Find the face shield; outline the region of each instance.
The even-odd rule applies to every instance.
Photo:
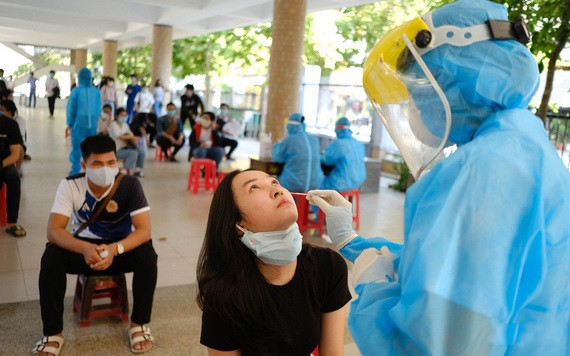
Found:
[[[434,28],[431,19],[431,12],[421,17],[416,18],[390,32],[373,48],[364,66],[363,85],[368,96],[414,177],[418,179],[443,157],[443,149],[455,143],[447,141],[452,127],[452,118],[450,106],[444,92],[422,59],[422,55],[444,44],[456,46],[465,46],[480,41],[492,39],[515,39],[517,33],[524,37],[524,31],[515,29],[520,22],[496,21],[488,21],[484,24],[462,28],[448,25]]]

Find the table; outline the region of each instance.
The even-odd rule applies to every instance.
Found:
[[[250,168],[262,171],[274,176],[280,175],[283,169],[284,165],[283,163],[279,163],[269,159],[264,159],[264,160],[252,157],[250,157]]]

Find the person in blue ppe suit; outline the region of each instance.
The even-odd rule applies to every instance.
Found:
[[[311,189],[318,189],[322,183],[323,177],[323,173],[320,164],[320,146],[317,138],[306,133],[306,127],[304,123],[304,117],[298,113],[294,113],[288,118],[286,128],[288,135],[280,142],[275,144],[272,151],[272,156],[273,160],[279,163],[284,163],[284,167],[279,179],[281,185],[291,192],[306,192]]]
[[[128,85],[124,93],[127,94],[127,98],[126,109],[128,116],[128,123],[130,124],[135,115],[135,98],[140,91],[141,93],[141,86],[139,85],[138,78],[136,74],[132,74],[130,80],[131,78],[131,84]]]
[[[330,144],[326,149],[321,158],[321,162],[326,166],[333,166],[329,175],[325,176],[322,185],[322,189],[330,189],[342,192],[359,188],[366,178],[365,157],[365,150],[364,145],[353,137],[350,128],[350,121],[345,117],[338,119],[335,125],[335,132],[338,139]]]
[[[363,355],[429,354],[434,355],[570,355],[570,226],[567,217],[570,206],[570,176],[548,139],[541,121],[526,109],[538,86],[538,74],[535,60],[525,46],[528,34],[521,22],[508,23],[506,10],[502,5],[480,0],[461,0],[438,9],[395,29],[376,45],[366,63],[364,78],[365,89],[418,181],[407,191],[404,212],[404,245],[398,245],[381,238],[363,238],[352,231],[351,205],[334,191],[310,191],[307,199],[325,211],[328,233],[345,258],[352,262],[355,291],[358,295],[350,310],[349,327]],[[433,153],[422,165],[412,159],[421,157],[421,149],[410,155],[408,140],[395,135],[414,131],[428,147],[457,145],[456,151],[438,162]],[[449,104],[434,102],[434,95],[421,96],[422,86],[412,84],[419,72],[433,74],[420,79],[425,86],[429,82]],[[405,130],[389,121],[390,112],[408,116],[410,126]],[[410,119],[419,113],[419,121]],[[399,71],[401,75],[389,77]]]
[[[72,148],[70,154],[69,159],[71,163],[71,169],[68,175],[73,175],[81,172],[81,164],[82,154],[80,145],[85,138],[96,134],[97,130],[99,117],[101,112],[101,104],[100,93],[98,89],[92,85],[92,74],[90,70],[84,67],[79,70],[78,75],[78,85],[71,92],[68,101],[66,110],[67,118],[67,125],[70,129],[71,133]]]

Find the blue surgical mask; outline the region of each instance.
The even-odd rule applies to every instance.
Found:
[[[282,266],[292,263],[296,259],[300,252],[302,247],[302,236],[296,222],[286,230],[263,232],[259,232],[255,233],[247,230],[236,224],[236,227],[245,234],[239,240],[259,257],[263,262],[273,265]]]
[[[94,169],[86,166],[86,178],[94,184],[100,187],[106,187],[110,185],[113,181],[115,177],[118,173],[118,167],[110,168],[112,167],[104,167]]]
[[[171,117],[174,117],[176,113],[176,111],[174,110],[172,111],[167,111],[167,115]]]
[[[0,110],[0,114],[1,116],[5,116],[5,111]]]
[[[228,110],[226,109],[221,109],[220,111],[220,115],[223,116],[227,116],[228,114]]]
[[[126,123],[128,119],[128,117],[126,116],[119,116],[118,118],[119,122],[124,123]]]

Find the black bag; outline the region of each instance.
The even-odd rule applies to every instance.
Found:
[[[60,90],[59,86],[57,86],[53,88],[53,93],[56,98],[60,98]]]

